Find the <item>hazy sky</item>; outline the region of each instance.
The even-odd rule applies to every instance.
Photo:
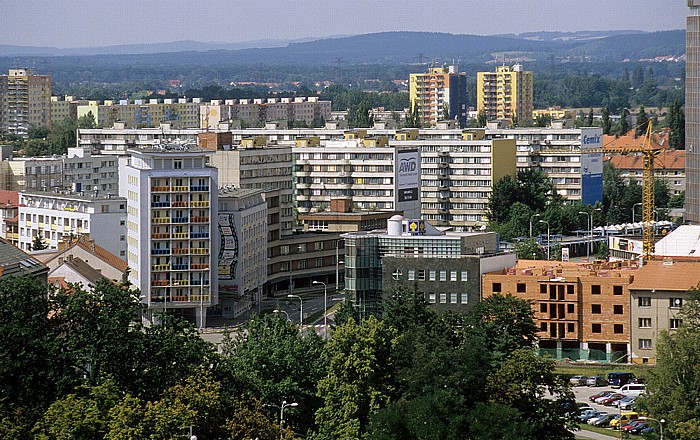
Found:
[[[176,41],[183,40],[234,42],[267,39],[287,39],[398,30],[431,31],[480,35],[548,30],[556,31],[634,29],[649,31],[685,28],[686,0],[285,0],[25,0],[18,2],[2,0],[0,4],[0,44],[66,47],[75,47]]]

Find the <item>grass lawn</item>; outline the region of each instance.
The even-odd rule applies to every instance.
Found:
[[[609,429],[599,427],[595,427],[584,423],[580,423],[578,427],[582,430],[594,432],[601,434],[610,436],[612,438],[619,438],[620,432]]]

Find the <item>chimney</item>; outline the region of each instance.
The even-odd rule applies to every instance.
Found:
[[[330,211],[333,212],[344,213],[348,213],[352,212],[352,198],[347,197],[345,198],[337,198],[331,199],[330,204]]]

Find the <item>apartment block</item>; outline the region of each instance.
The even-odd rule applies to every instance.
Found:
[[[522,124],[532,119],[533,113],[533,71],[524,71],[522,65],[516,64],[512,66],[498,66],[495,72],[477,72],[477,112],[483,112],[488,120],[502,120],[517,121],[518,124]]]
[[[673,333],[683,325],[683,319],[680,312],[685,302],[691,299],[690,291],[700,285],[700,261],[676,261],[672,258],[667,257],[660,261],[651,261],[639,269],[634,281],[630,286],[631,298],[631,344],[632,350],[631,361],[635,363],[652,364],[656,363],[657,345],[660,332],[666,332]]]
[[[558,359],[586,360],[627,363],[631,357],[630,340],[630,285],[638,272],[636,264],[628,263],[596,265],[564,262],[521,260],[515,266],[499,271],[485,274],[482,278],[482,292],[484,298],[496,294],[509,294],[527,301],[531,301],[536,323],[540,330],[538,334],[540,351],[551,355]]]
[[[262,300],[262,287],[267,280],[267,207],[262,190],[250,189],[235,189],[224,187],[219,190],[218,207],[218,220],[217,225],[221,246],[218,256],[219,303],[216,308],[223,316],[237,316],[250,309]]]
[[[120,194],[127,199],[127,259],[130,269],[129,280],[145,294],[144,302],[148,308],[145,319],[151,322],[157,320],[157,313],[165,311],[179,314],[201,326],[205,326],[206,310],[218,302],[218,281],[215,267],[219,246],[215,238],[217,231],[212,220],[218,201],[218,171],[207,163],[213,152],[183,145],[158,145],[147,149],[129,150],[130,158],[120,164]]]
[[[62,241],[83,235],[88,236],[99,245],[121,258],[125,258],[126,250],[126,234],[125,230],[126,214],[126,200],[118,197],[102,196],[57,191],[55,192],[21,192],[19,196],[19,227],[18,248],[27,251],[31,250],[35,237],[39,237],[49,249],[57,249]]]
[[[458,71],[458,66],[450,66],[448,67],[431,67],[427,73],[410,74],[409,83],[409,92],[411,109],[416,108],[422,125],[434,126],[441,120],[456,120],[460,127],[465,127],[468,110],[466,73]]]
[[[51,96],[52,84],[50,75],[36,75],[32,69],[10,69],[7,75],[0,75],[0,133],[7,133],[27,137],[31,128],[48,128],[51,124]]]
[[[686,21],[686,61],[685,94],[686,174],[685,219],[694,224],[700,224],[700,0],[686,0],[689,9]]]
[[[238,100],[234,99],[222,101],[214,100],[207,104],[200,105],[200,128],[207,130],[218,127],[222,123],[233,123],[237,122],[241,125],[252,127],[263,127],[267,121],[286,121],[289,125],[301,123],[306,126],[311,127],[323,126],[326,121],[331,119],[331,102],[320,100],[316,97],[296,97],[292,98],[244,99]]]
[[[199,109],[201,101],[198,97],[191,100],[181,98],[177,100],[169,99],[160,100],[156,99],[128,101],[124,100],[117,102],[108,100],[101,103],[97,101],[89,101],[89,103],[77,107],[77,118],[92,114],[98,127],[110,127],[117,123],[121,123],[127,128],[134,128],[157,127],[161,124],[169,124],[172,128],[180,129],[195,128],[199,126]]]

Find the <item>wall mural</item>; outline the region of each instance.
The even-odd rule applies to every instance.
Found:
[[[234,280],[236,276],[236,271],[239,257],[237,232],[234,221],[234,216],[231,214],[219,214],[218,219],[218,225],[219,233],[221,238],[220,249],[218,260],[219,273],[218,280]],[[237,293],[237,286],[226,286],[222,285],[220,289],[222,292],[228,290],[232,293]]]

